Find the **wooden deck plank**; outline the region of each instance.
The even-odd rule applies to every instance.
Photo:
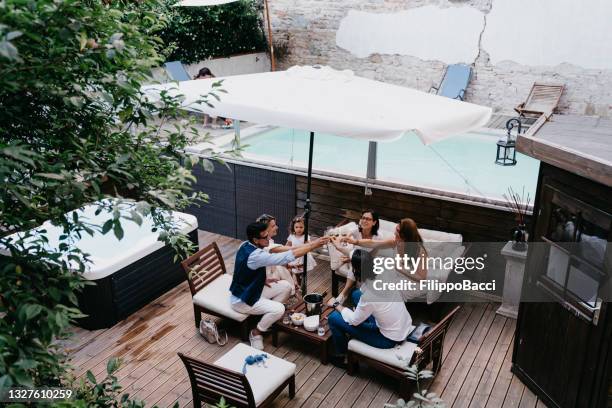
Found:
[[[446,356],[443,361],[444,370],[441,370],[436,377],[430,389],[432,391],[441,396],[453,373],[473,334],[477,328],[484,313],[487,307],[487,304],[475,304],[474,309],[468,320],[462,329],[459,335]]]
[[[489,304],[486,309],[476,329],[473,333],[456,367],[452,374],[452,381],[448,382],[441,395],[441,397],[449,406],[453,406],[455,400],[463,384],[468,377],[469,370],[473,364],[473,361],[477,358],[482,345],[488,333],[495,318],[495,310],[493,305]]]
[[[452,406],[455,407],[468,407],[485,370],[488,362],[494,350],[507,319],[500,315],[496,315],[494,321],[485,337],[482,345],[475,357],[456,398]]]
[[[300,381],[302,384],[298,389],[294,398],[290,400],[288,399],[281,407],[300,407],[306,403],[314,392],[330,373],[334,367],[331,364],[325,365],[320,364],[320,362],[312,360],[316,368],[313,373],[306,378],[302,378],[305,376],[301,376]]]
[[[301,406],[305,408],[310,408],[319,407],[327,395],[334,387],[343,376],[345,374],[344,370],[337,367],[333,367],[328,374],[315,389],[307,400]]]
[[[64,343],[71,356],[76,372],[81,375],[90,368],[98,375],[103,375],[108,356],[122,356],[123,364],[117,374],[121,385],[134,397],[144,399],[148,405],[171,406],[176,400],[182,406],[191,406],[191,390],[185,368],[176,353],[181,352],[206,361],[215,360],[239,342],[237,330],[229,323],[230,342],[224,347],[208,344],[198,333],[193,324],[193,312],[189,290],[186,283],[173,289],[112,328],[96,331],[74,328],[75,336]],[[509,373],[509,359],[515,321],[492,315],[496,304],[463,304],[445,338],[443,367],[429,389],[439,390],[454,403],[446,406],[464,406],[484,407],[490,400],[489,407],[501,397],[502,404],[527,408],[543,407],[536,397]],[[387,402],[395,402],[398,398],[396,381],[364,365],[355,377],[348,376],[344,370],[320,363],[318,352],[306,342],[281,334],[279,338],[279,347],[272,347],[269,336],[265,340],[265,351],[296,363],[296,397],[290,400],[286,391],[274,401],[272,407],[337,407],[380,408]],[[234,258],[240,242],[234,239],[200,231],[200,246],[217,241],[229,273],[233,271]],[[323,261],[309,274],[309,291],[330,291],[330,273],[328,263]]]
[[[76,352],[71,354],[71,361],[74,366],[82,366],[89,360],[93,358],[103,359],[108,357],[111,353],[102,354],[104,351],[131,341],[138,340],[139,335],[143,334],[145,330],[150,329],[155,326],[166,317],[169,310],[180,312],[182,303],[176,303],[175,299],[177,290],[188,293],[188,288],[186,284],[178,286],[138,311],[125,320],[114,326],[110,329],[105,330],[101,335],[87,345]]]
[[[502,407],[507,393],[513,378],[514,377],[510,370],[511,362],[512,348],[508,347],[501,369],[498,374],[495,383],[487,401],[486,408],[498,408]]]
[[[519,408],[536,408],[536,407],[538,400],[536,395],[530,390],[526,387],[524,387],[523,394],[522,394],[520,403]]]
[[[510,385],[506,394],[502,408],[519,408],[521,400],[525,386],[517,377],[513,375],[511,380]]]
[[[493,353],[488,361],[479,383],[471,399],[469,408],[481,408],[485,407],[491,393],[495,384],[495,381],[502,367],[506,355],[509,349],[511,349],[512,339],[514,335],[515,321],[507,318],[501,335],[498,340]]]
[[[141,324],[141,319],[134,323],[134,328],[129,330],[125,333],[121,330],[115,331],[111,329],[109,337],[115,340],[107,344],[106,348],[100,347],[98,352],[93,351],[89,351],[85,357],[86,361],[79,363],[80,370],[77,371],[77,376],[83,375],[87,370],[94,369],[101,364],[104,365],[107,360],[112,357],[116,357],[123,358],[131,352],[142,347],[147,337],[152,336],[159,332],[161,329],[166,330],[171,327],[170,323],[183,312],[181,308],[186,305],[191,305],[191,300],[187,290],[185,294],[185,287],[182,291],[183,296],[171,299],[176,303],[162,303],[161,310],[156,313],[151,315],[150,319]],[[163,310],[165,308],[172,309],[171,311]]]

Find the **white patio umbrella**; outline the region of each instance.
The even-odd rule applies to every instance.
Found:
[[[339,71],[326,67],[306,67],[293,67],[286,71],[261,73],[203,80],[185,81],[175,84],[166,84],[147,87],[147,92],[153,96],[161,89],[169,89],[171,93],[184,95],[184,105],[196,105],[202,112],[213,115],[232,118],[257,123],[310,131],[310,145],[308,167],[307,198],[305,208],[305,233],[307,237],[310,211],[310,198],[314,133],[318,132],[371,141],[391,141],[409,133],[415,133],[425,145],[430,143],[484,126],[488,121],[492,112],[490,108],[426,93],[408,88],[356,76],[350,71]],[[221,101],[213,101],[214,107],[196,103],[200,97],[211,91],[213,82],[223,79],[222,88],[228,92],[221,95]],[[305,279],[307,267],[305,257],[304,263]],[[306,286],[304,278],[304,294]]]

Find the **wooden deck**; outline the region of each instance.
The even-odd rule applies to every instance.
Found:
[[[224,347],[208,344],[196,331],[188,286],[185,282],[159,298],[117,325],[107,330],[89,331],[75,327],[73,337],[67,346],[77,376],[83,376],[88,369],[98,378],[104,377],[107,360],[112,356],[121,357],[123,364],[117,376],[125,391],[145,401],[148,406],[170,406],[178,401],[181,407],[192,405],[190,384],[185,369],[175,353],[180,352],[205,360],[216,360],[239,341],[236,330],[230,327],[230,342]],[[511,358],[515,321],[495,314],[498,304],[488,303],[464,304],[445,339],[443,368],[429,389],[441,395],[448,407],[499,407],[541,408],[545,406],[510,371]],[[293,362],[297,365],[296,384],[297,393],[293,400],[289,400],[287,392],[282,393],[274,402],[273,407],[329,407],[382,408],[386,402],[394,402],[398,399],[395,381],[362,366],[357,377],[350,376],[343,370],[330,365],[321,365],[317,351],[305,343],[289,339],[285,334],[279,334],[279,348],[272,347],[271,338],[266,338],[265,351]],[[233,269],[233,261],[239,242],[230,238],[200,231],[200,245],[206,245],[214,240],[218,243],[229,270]],[[321,261],[309,278],[309,287],[330,287],[330,276],[327,262]]]

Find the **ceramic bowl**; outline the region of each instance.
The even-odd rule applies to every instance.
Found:
[[[319,326],[319,315],[314,315],[305,318],[303,323],[304,327],[307,331],[311,331],[313,332],[317,330]]]
[[[303,325],[304,321],[306,317],[305,314],[301,313],[293,313],[291,316],[291,320],[294,325],[298,326]]]

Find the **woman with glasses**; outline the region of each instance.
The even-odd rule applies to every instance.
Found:
[[[380,225],[378,213],[373,210],[369,209],[362,212],[359,222],[359,228],[351,234],[351,238],[355,240],[372,240],[376,241],[382,239],[379,235],[378,232]],[[350,264],[350,260],[348,256],[350,252],[348,248],[343,246],[339,239],[334,239],[332,242],[338,251],[344,254],[343,261],[347,265],[348,269],[347,270],[346,283],[341,293],[336,297],[335,301],[337,301],[341,304],[350,297],[355,285],[355,276],[352,268]],[[355,248],[363,249],[370,252],[374,249],[357,246]]]

